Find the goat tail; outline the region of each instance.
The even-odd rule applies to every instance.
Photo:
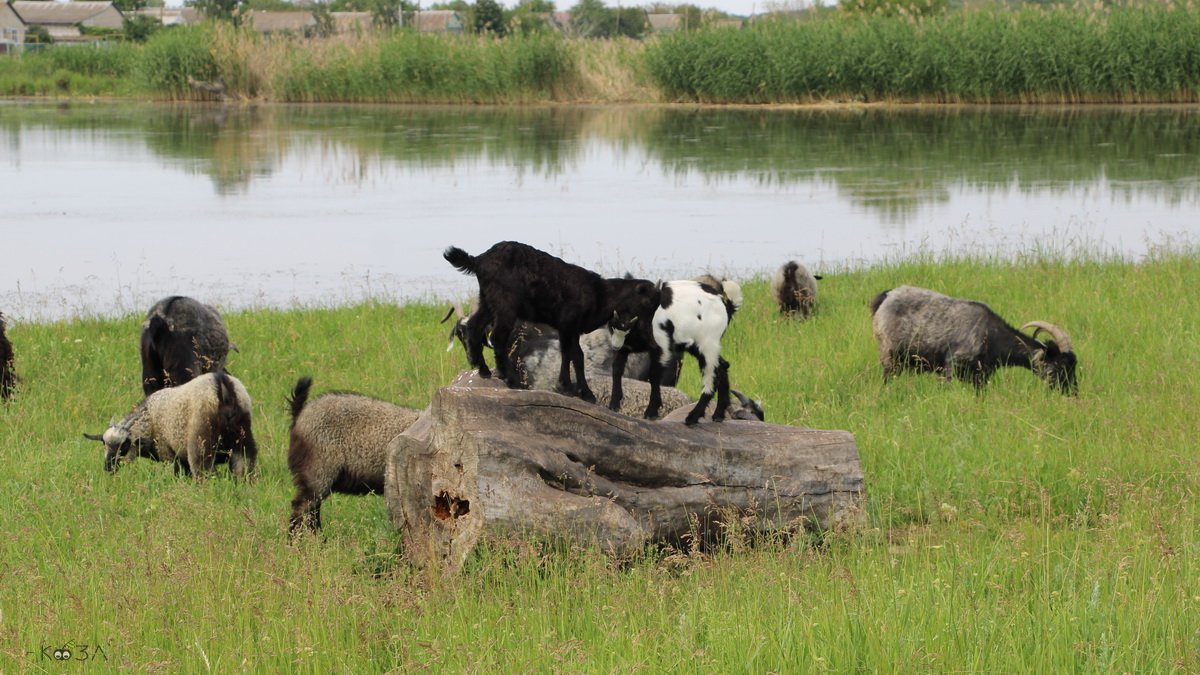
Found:
[[[288,402],[292,417],[292,426],[294,428],[296,420],[305,406],[307,401],[312,383],[312,378],[308,376],[302,376],[297,382],[290,397],[288,398]]]
[[[883,291],[877,295],[870,301],[869,305],[872,315],[874,315],[887,296],[890,291]]]
[[[443,257],[453,266],[461,272],[472,275],[476,275],[478,268],[477,259],[459,248],[450,245],[443,253]]]

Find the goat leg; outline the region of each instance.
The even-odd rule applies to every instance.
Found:
[[[715,422],[720,422],[724,419],[730,403],[729,368],[729,363],[722,358],[718,357],[718,364],[716,370],[716,394],[717,404],[712,419]]]
[[[622,380],[629,354],[629,351],[624,348],[616,351],[613,357],[612,368],[612,380],[611,393],[609,407],[611,411],[619,411],[623,398]]]

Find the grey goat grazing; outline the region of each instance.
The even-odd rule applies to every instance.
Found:
[[[145,398],[121,422],[112,424],[102,435],[83,434],[86,438],[102,442],[105,446],[104,469],[112,473],[121,462],[131,461],[140,456],[175,463],[175,469],[199,478],[212,469],[215,464],[228,462],[234,477],[249,478],[255,469],[257,449],[252,433],[250,396],[240,381],[222,371],[216,371],[196,378],[182,385],[155,392]]]
[[[333,392],[308,400],[312,379],[303,376],[297,381],[289,401],[292,417],[288,463],[296,488],[289,528],[289,537],[295,537],[303,528],[314,532],[321,527],[320,510],[322,501],[332,493],[354,494],[383,493],[388,444],[417,420],[420,412],[355,393]]]
[[[823,277],[814,275],[802,264],[793,260],[783,264],[773,276],[771,284],[772,294],[778,304],[780,313],[789,316],[809,317],[814,312],[817,296],[817,281]]]
[[[1033,336],[1028,336],[1014,328],[982,302],[949,297],[927,289],[903,286],[879,294],[870,303],[873,319],[873,332],[879,344],[879,356],[885,380],[904,369],[939,373],[944,378],[968,379],[981,390],[996,369],[1006,366],[1017,366],[1029,369],[1054,388],[1068,394],[1077,393],[1076,359],[1068,334],[1058,326],[1042,321],[1028,322],[1023,328],[1034,328]],[[1036,339],[1042,331],[1053,339],[1043,341]]]
[[[143,323],[141,337],[142,385],[146,395],[165,388],[182,384],[202,374],[224,368],[231,345],[226,326],[216,309],[188,297],[170,296],[159,301],[149,310]]]
[[[9,400],[12,394],[16,379],[15,374],[13,348],[6,334],[4,316],[0,312],[0,400],[5,401]]]

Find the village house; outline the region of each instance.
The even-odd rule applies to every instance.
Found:
[[[25,41],[26,24],[13,8],[5,2],[0,2],[0,54],[20,50]]]
[[[411,26],[415,27],[418,32],[429,33],[440,33],[461,34],[464,29],[463,20],[457,11],[449,10],[431,10],[414,12]]]
[[[11,3],[11,7],[27,26],[42,26],[56,42],[80,42],[91,41],[95,39],[81,34],[81,27],[123,29],[124,16],[109,2],[54,2],[30,0],[17,0]]]
[[[157,19],[163,26],[188,25],[200,24],[204,18],[203,13],[192,7],[173,7],[159,6],[157,7],[146,7],[136,10],[136,14],[140,16],[147,16]]]
[[[255,10],[247,13],[242,21],[255,31],[262,34],[291,34],[302,36],[316,27],[317,22],[311,11],[269,11]]]

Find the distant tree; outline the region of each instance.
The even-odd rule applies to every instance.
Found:
[[[641,38],[647,31],[648,25],[644,10],[639,7],[631,7],[616,9],[606,7],[601,0],[580,0],[571,10],[571,28],[574,33],[582,37],[603,38],[622,36]]]
[[[123,18],[123,32],[126,39],[131,42],[142,43],[163,27],[161,21],[156,17],[139,14],[132,14]]]
[[[555,11],[555,3],[549,0],[522,0],[513,8],[508,22],[512,32],[522,35],[528,35],[541,32],[550,31],[551,27],[545,17]]]
[[[367,10],[372,14],[372,22],[376,27],[386,29],[394,28],[400,25],[401,18],[402,4],[401,0],[366,0]]]
[[[505,37],[507,30],[503,9],[496,0],[477,0],[474,7],[473,25],[476,33],[481,34],[489,32],[499,37]]]
[[[838,6],[840,10],[856,13],[874,14],[888,16],[903,14],[914,16],[929,16],[943,13],[947,8],[949,4],[948,0],[839,0]]]
[[[132,13],[142,8],[147,6],[147,0],[112,0],[114,7],[124,14]]]
[[[514,13],[518,12],[539,13],[551,13],[557,10],[555,4],[552,0],[520,0],[513,9]]]
[[[309,32],[314,37],[329,37],[335,34],[336,30],[336,26],[329,5],[323,2],[319,2],[312,6],[312,12],[315,23]]]
[[[53,44],[54,40],[45,27],[40,25],[29,25],[26,30],[25,37],[25,42],[29,44]]]
[[[200,11],[205,17],[216,20],[230,22],[236,25],[240,24],[241,17],[244,9],[244,0],[186,0],[185,4]]]

